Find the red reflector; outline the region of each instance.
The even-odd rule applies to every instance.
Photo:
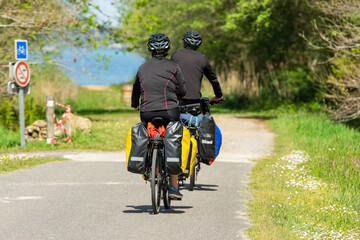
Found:
[[[214,159],[210,159],[209,161],[209,165],[210,165],[216,160]]]

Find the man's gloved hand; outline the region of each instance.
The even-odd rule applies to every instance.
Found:
[[[219,102],[224,98],[222,97],[218,98],[215,96],[213,97],[208,101],[211,102]]]

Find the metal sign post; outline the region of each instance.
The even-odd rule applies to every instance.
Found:
[[[21,86],[19,89],[19,112],[20,130],[20,146],[23,148],[25,145],[25,125],[24,108],[24,90]]]
[[[30,70],[28,66],[25,62],[21,61],[20,61],[15,64],[14,69],[14,75],[16,82],[15,82],[19,87],[19,111],[20,131],[20,139],[21,147],[25,147],[25,127],[24,106],[24,87],[25,87],[29,84],[30,76]]]
[[[9,63],[9,76],[11,80],[15,80],[15,82],[9,82],[8,85],[8,89],[7,89],[10,94],[18,94],[19,96],[19,112],[20,132],[20,146],[23,147],[25,146],[25,128],[24,105],[24,94],[31,92],[30,91],[29,87],[30,75],[30,70],[28,66],[25,62],[21,61],[14,63]]]
[[[9,76],[10,82],[8,83],[7,90],[9,94],[19,94],[19,111],[20,133],[20,143],[21,147],[25,147],[25,128],[24,105],[24,94],[30,94],[29,80],[30,82],[30,69],[26,62],[22,61],[19,61],[15,63],[9,63]],[[28,49],[27,40],[15,40],[15,60],[28,60]]]

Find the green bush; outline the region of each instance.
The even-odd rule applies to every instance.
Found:
[[[3,148],[14,147],[20,144],[20,134],[17,132],[16,134],[15,132],[8,129],[3,126],[0,125],[0,147]]]
[[[8,99],[1,104],[1,106],[0,121],[1,125],[8,129],[13,128],[14,128],[15,121],[16,119],[16,115],[13,109],[13,105],[14,105],[13,101],[12,101]]]
[[[6,99],[1,105],[0,120],[0,125],[8,129],[16,130],[19,126],[18,107],[18,101]],[[46,119],[46,108],[36,103],[33,98],[29,96],[25,96],[24,105],[24,109],[25,127],[30,125],[37,120]]]
[[[262,80],[263,82],[262,86],[260,89],[260,96],[270,99],[280,99],[281,101],[296,102],[308,102],[313,100],[316,96],[316,90],[313,82],[313,78],[310,72],[307,68],[301,67],[297,67],[293,68],[284,68],[270,73],[264,76]]]
[[[26,96],[24,101],[25,111],[24,116],[25,114],[25,126],[30,126],[28,125],[34,124],[32,123],[38,120],[45,119],[46,119],[46,108],[38,104],[34,101],[34,98],[30,98],[29,96]]]

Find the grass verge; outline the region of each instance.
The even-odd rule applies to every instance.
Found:
[[[299,115],[285,115],[268,121],[270,128],[277,134],[275,155],[258,161],[251,174],[251,187],[254,198],[250,202],[250,215],[254,225],[247,232],[252,239],[360,239],[360,182],[359,167],[360,147],[358,143],[360,139],[360,133],[343,125],[330,122],[326,117],[318,115],[297,114]]]
[[[0,155],[0,174],[13,171],[20,169],[25,169],[33,167],[37,165],[55,161],[62,161],[67,160],[62,158],[57,158],[41,157],[40,155],[34,154],[32,155]]]
[[[125,148],[126,136],[127,132],[134,124],[140,122],[139,116],[129,118],[114,120],[92,121],[91,134],[86,134],[79,132],[79,131],[72,135],[72,145],[65,142],[53,145],[46,144],[46,140],[39,141],[27,142],[24,148],[20,148],[20,138],[18,133],[16,134],[8,130],[0,133],[0,152],[5,153],[24,151],[27,152],[32,151],[53,150],[51,151],[61,150],[66,151],[86,149],[91,150],[114,151],[122,150]]]

